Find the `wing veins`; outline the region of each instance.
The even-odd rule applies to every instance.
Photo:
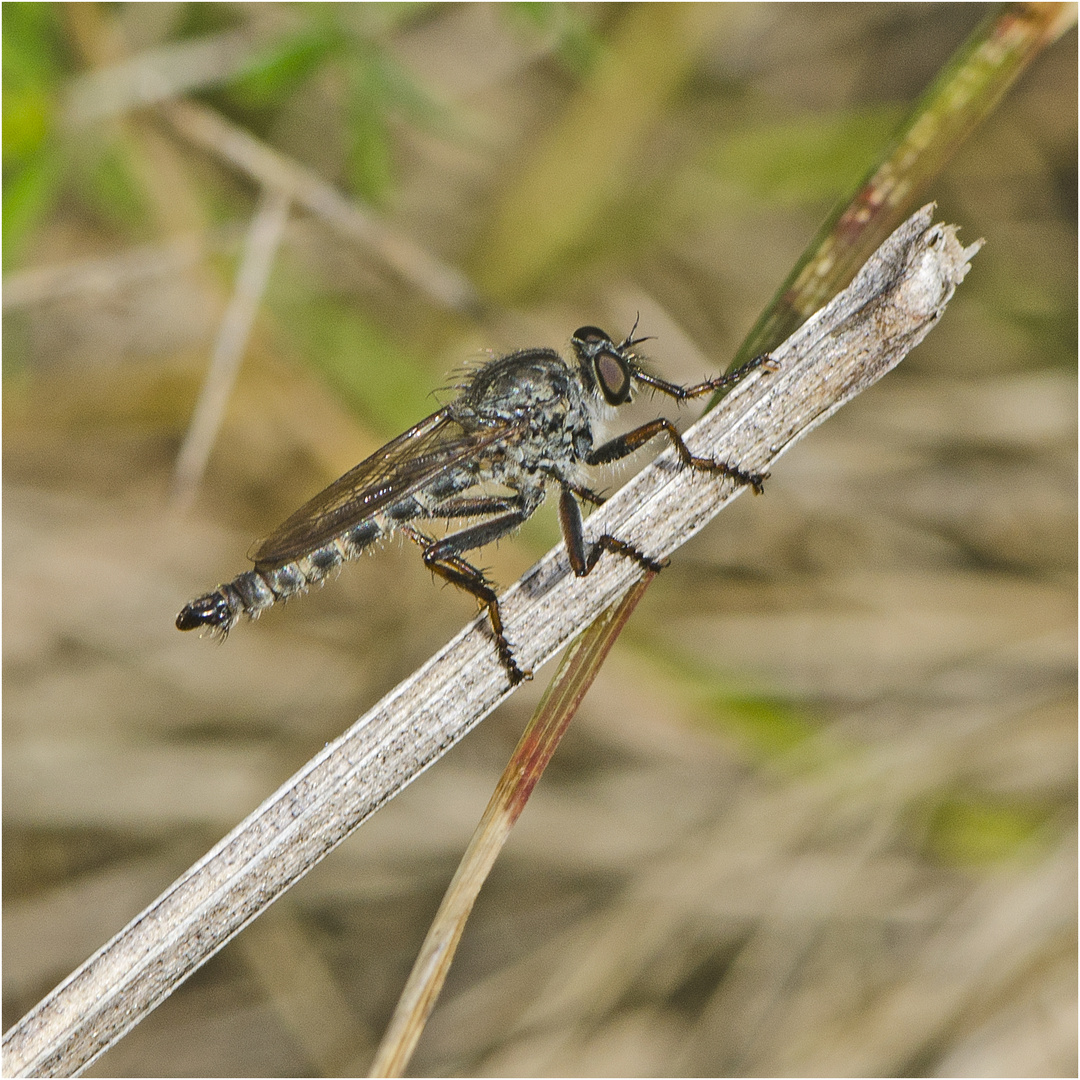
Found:
[[[256,546],[249,556],[258,567],[272,568],[309,554],[396,502],[409,496],[438,474],[470,458],[505,434],[512,425],[496,424],[466,432],[446,408],[423,420],[382,447],[313,497]]]

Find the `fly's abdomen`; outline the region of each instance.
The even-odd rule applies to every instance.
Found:
[[[256,570],[245,572],[229,583],[222,585],[215,591],[193,600],[182,609],[176,620],[176,627],[183,631],[206,628],[225,637],[243,615],[253,619],[277,601],[304,589],[307,584],[302,574],[286,575],[281,572],[292,569],[292,565],[275,572],[271,576],[283,580],[273,588],[265,575]],[[295,577],[295,586],[291,588],[292,582],[291,577]]]
[[[312,585],[320,583],[346,559],[354,557],[381,533],[375,523],[366,523],[364,528],[355,528],[343,537],[303,557],[279,566],[258,565],[215,590],[192,601],[183,608],[175,620],[177,628],[184,631],[206,628],[224,638],[244,615],[252,620],[275,603],[305,592]]]

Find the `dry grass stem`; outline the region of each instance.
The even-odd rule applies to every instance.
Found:
[[[342,234],[372,250],[403,278],[441,306],[464,313],[477,313],[481,303],[472,285],[459,271],[443,262],[360,207],[311,171],[265,144],[209,108],[187,101],[174,101],[161,105],[162,113],[176,131],[192,143],[219,156],[267,188],[287,193],[292,199]]]
[[[245,29],[179,42],[141,52],[137,55],[84,74],[76,79],[68,86],[61,104],[61,115],[65,124],[78,127],[102,121],[225,81],[244,70],[260,43],[258,36]]]
[[[173,237],[164,243],[136,247],[107,258],[78,260],[36,267],[11,273],[4,277],[1,303],[5,311],[25,308],[87,294],[105,296],[152,279],[180,273],[198,265],[210,254],[234,252],[238,246],[239,232],[237,227],[229,225],[206,232],[197,232]]]
[[[178,455],[173,480],[173,503],[181,509],[189,503],[202,477],[231,393],[288,219],[290,199],[283,191],[268,188],[262,196],[248,232],[233,294],[224,314],[214,345],[208,370],[188,429]]]
[[[619,602],[603,614],[570,647],[521,736],[463,856],[424,941],[372,1064],[370,1076],[402,1076],[443,986],[466,923],[478,895],[524,806],[552,757],[605,658],[655,574],[650,572],[640,579]]]
[[[13,1027],[4,1038],[4,1071],[9,1075],[71,1075],[83,1069],[170,994],[176,987],[375,811],[436,760],[512,692],[483,619],[478,618],[316,756],[131,923]],[[850,285],[773,353],[779,370],[751,376],[686,434],[689,447],[761,472],[817,424],[896,365],[937,323],[979,244],[961,247],[951,226],[932,225],[930,205],[905,222],[874,255]],[[560,546],[535,565],[501,600],[508,635],[523,666],[537,669],[620,597],[641,575],[629,560],[603,558],[588,579],[576,579]],[[680,469],[671,453],[664,453],[587,521],[587,533],[605,531],[624,537],[654,557],[664,557],[696,533],[742,490],[733,484]]]

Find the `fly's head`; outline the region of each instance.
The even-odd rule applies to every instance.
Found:
[[[614,407],[627,403],[631,398],[634,387],[634,380],[640,370],[637,359],[631,350],[633,346],[649,339],[633,337],[633,330],[622,343],[616,344],[606,332],[594,326],[584,326],[573,333],[571,341],[579,363],[582,377],[588,388],[603,399],[610,406]]]

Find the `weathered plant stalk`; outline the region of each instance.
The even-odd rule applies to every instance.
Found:
[[[472,907],[496,859],[617,637],[655,575],[652,571],[635,583],[619,602],[604,612],[570,647],[517,744],[452,879],[424,941],[377,1052],[369,1075],[379,1077],[402,1076],[440,993]]]
[[[12,1028],[3,1039],[5,1075],[75,1075],[91,1063],[378,808],[435,761],[512,692],[483,618],[479,618],[316,756],[133,921]],[[685,435],[691,449],[762,472],[807,432],[897,364],[936,324],[979,245],[962,248],[951,226],[931,225],[932,206],[918,212],[890,237],[845,290],[772,353],[780,370],[751,376]],[[522,665],[537,669],[628,590],[642,575],[629,559],[603,558],[588,579],[575,578],[560,544],[500,598],[507,630]],[[588,519],[586,532],[618,534],[653,556],[665,557],[697,532],[743,490],[730,483],[680,468],[673,454],[664,453]]]

